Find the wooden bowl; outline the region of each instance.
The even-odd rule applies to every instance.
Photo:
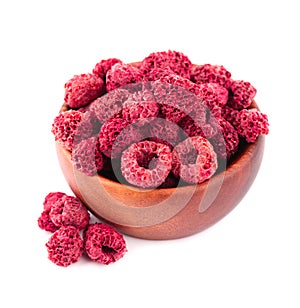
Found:
[[[67,182],[74,193],[87,207],[95,216],[109,223],[125,234],[144,239],[173,239],[188,236],[201,231],[211,226],[220,220],[232,210],[243,198],[251,186],[258,172],[262,160],[264,149],[264,136],[260,136],[254,144],[245,144],[239,151],[232,162],[227,166],[226,170],[215,175],[209,180],[197,185],[183,186],[172,188],[160,188],[152,190],[138,189],[109,179],[99,175],[89,177],[73,168],[70,152],[64,149],[60,144],[56,142],[56,149],[60,165]],[[257,107],[254,102],[253,107]]]

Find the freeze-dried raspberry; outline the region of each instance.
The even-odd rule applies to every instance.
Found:
[[[82,112],[74,110],[69,110],[59,114],[54,120],[52,126],[52,130],[51,130],[55,137],[55,140],[59,142],[66,150],[72,151],[73,146],[74,142],[74,138],[77,133],[78,128],[84,116]],[[92,131],[92,124],[85,121],[85,124],[80,126],[80,138],[84,138],[89,137]]]
[[[149,81],[155,81],[161,78],[169,75],[174,73],[171,69],[167,67],[163,68],[156,67],[146,72],[145,71],[144,80]]]
[[[113,65],[117,63],[122,63],[122,61],[116,58],[108,58],[110,59],[102,60],[96,64],[92,72],[96,75],[105,80],[108,69],[109,71]]]
[[[102,223],[96,223],[94,224],[90,224],[84,232],[84,250],[88,257],[94,261],[100,263],[108,265],[117,261],[123,257],[127,251],[126,244],[124,238],[117,230],[110,226],[106,225]]]
[[[48,258],[54,263],[59,266],[67,267],[73,263],[77,262],[82,255],[83,249],[83,241],[80,236],[79,231],[75,227],[71,226],[65,226],[67,227],[62,227],[58,230],[54,232],[54,233],[50,238],[46,245],[48,252]]]
[[[103,167],[104,163],[103,156],[100,150],[100,146],[98,136],[94,136],[80,142],[74,146],[71,157],[72,158],[73,166],[78,170],[89,176],[92,176],[101,171]]]
[[[48,194],[47,194],[45,198],[43,203],[44,209],[44,210],[49,211],[50,211],[52,206],[57,200],[61,200],[62,197],[66,196],[66,194],[61,192],[52,192]]]
[[[126,90],[122,88],[119,88],[114,90],[107,93],[94,101],[90,104],[90,111],[93,112],[98,119],[101,124],[102,122],[102,124],[108,120],[113,117],[121,111],[123,103],[127,100],[130,95],[130,93]]]
[[[220,158],[227,159],[227,160],[233,156],[236,152],[238,149],[239,141],[239,137],[237,132],[235,128],[227,121],[223,118],[217,118],[216,120],[218,124],[220,129],[217,135],[210,139],[211,144],[212,144],[215,151]]]
[[[180,178],[186,182],[193,184],[200,183],[210,178],[214,174],[217,169],[218,165],[217,156],[213,149],[212,145],[210,143],[206,138],[199,136],[194,136],[186,139],[180,143],[174,148],[172,153],[173,161],[173,165],[172,170],[175,176]]]
[[[172,70],[176,74],[189,79],[190,77],[190,72],[192,65],[191,61],[183,53],[170,50],[166,52],[156,52],[152,53],[141,62],[140,68],[146,76],[147,73],[155,68],[168,68]]]
[[[99,96],[104,93],[105,89],[103,80],[99,77],[93,74],[82,74],[80,75],[76,75],[65,84],[65,103],[71,108],[79,108],[84,106],[90,103]]]
[[[188,79],[181,76],[177,75],[173,73],[173,74],[166,75],[159,78],[158,81],[165,83],[168,83],[178,87],[181,87],[193,93],[198,93],[198,86],[194,83],[192,82]]]
[[[124,107],[122,111],[122,115],[125,120],[129,123],[136,123],[139,125],[143,125],[149,121],[149,120],[146,119],[157,117],[159,113],[159,107],[157,103],[153,101],[141,101],[143,102],[131,101],[128,100],[124,103]]]
[[[160,140],[160,142],[164,143],[173,147],[179,142],[181,138],[180,131],[180,127],[176,124],[166,119],[159,118],[155,118],[150,122],[149,123],[149,137],[151,138],[155,138],[156,140]]]
[[[199,85],[197,89],[198,89],[197,95],[208,107],[215,116],[221,116],[221,108],[227,103],[228,97],[228,90],[224,87],[216,83],[204,83]]]
[[[235,127],[237,123],[236,120],[237,116],[239,112],[238,110],[232,108],[227,105],[226,105],[222,108],[221,115],[222,117],[231,124]]]
[[[49,214],[50,210],[51,209],[45,209],[41,214],[39,218],[38,219],[38,226],[43,230],[51,232],[54,232],[60,228],[54,224],[50,218]]]
[[[204,138],[204,134],[202,130],[198,124],[189,116],[184,116],[186,117],[182,118],[178,124],[182,129],[185,134],[190,137],[197,136],[203,136]]]
[[[142,188],[153,188],[159,186],[164,182],[171,170],[172,166],[172,156],[170,148],[163,144],[150,141],[141,141],[133,144],[122,153],[121,162],[121,170],[124,177],[129,183]]]
[[[252,109],[245,109],[240,111],[237,116],[236,121],[236,128],[240,136],[244,137],[245,138],[247,142],[251,143],[255,142],[255,141],[259,135],[267,135],[269,131],[269,126],[268,119],[267,115],[261,113],[258,109],[254,108]]]
[[[240,80],[230,80],[226,85],[227,89],[229,90],[228,105],[229,106],[233,108],[238,110],[246,108],[250,106],[255,96],[257,91],[256,90],[249,82],[247,82]]]
[[[55,225],[59,227],[64,226],[73,226],[79,229],[79,230],[83,229],[88,225],[90,217],[88,211],[79,199],[75,197],[69,196],[65,196],[60,199],[53,204],[49,214],[50,218]]]
[[[217,83],[223,86],[224,86],[226,82],[230,79],[231,75],[232,74],[223,67],[223,66],[207,64],[203,64],[205,65],[196,65],[192,67],[191,72],[191,80],[194,82],[199,84],[204,83]]]
[[[132,87],[125,86],[126,89],[131,90],[131,92],[127,99],[129,101],[139,101],[137,102],[144,101],[155,101],[155,98],[153,94],[150,89],[151,89],[151,85],[146,83],[139,83],[135,85],[142,87],[140,88],[142,89],[136,89],[136,91],[132,91]]]
[[[163,104],[160,109],[162,116],[168,120],[175,123],[179,123],[186,115],[186,113],[175,107],[171,105],[165,104]]]
[[[120,63],[115,63],[117,64],[113,65],[106,75],[106,90],[109,92],[124,85],[138,82],[142,80],[142,74],[140,70],[130,64]]]

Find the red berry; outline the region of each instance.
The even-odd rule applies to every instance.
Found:
[[[100,223],[96,223],[88,226],[88,227],[84,232],[84,250],[88,257],[92,259],[93,261],[107,265],[115,262],[122,258],[125,254],[127,252],[126,243],[122,235],[114,228],[104,224]]]
[[[77,262],[82,255],[83,249],[83,242],[80,236],[78,229],[72,226],[63,226],[58,230],[53,233],[46,245],[48,252],[48,258],[54,263],[59,266],[67,267],[73,263]]]
[[[45,198],[43,203],[44,207],[44,210],[49,211],[50,211],[52,206],[57,200],[61,200],[62,197],[66,196],[66,194],[61,192],[49,192],[51,193],[47,194]]]
[[[38,226],[43,230],[51,232],[54,232],[60,228],[54,224],[51,219],[49,215],[50,211],[50,209],[45,209],[41,214],[41,215],[38,219]]]
[[[101,60],[100,62],[96,64],[93,70],[93,74],[97,75],[98,76],[104,80],[105,80],[108,69],[109,71],[113,65],[117,63],[122,63],[122,61],[116,58],[110,58],[106,60]]]
[[[122,153],[121,162],[121,170],[124,177],[129,183],[142,188],[152,188],[157,187],[163,183],[171,170],[172,164],[172,156],[170,148],[166,145],[150,141],[142,141],[137,143],[133,144]]]

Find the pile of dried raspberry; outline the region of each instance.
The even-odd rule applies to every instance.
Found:
[[[168,187],[175,185],[181,179],[187,183],[198,183],[213,176],[217,166],[215,159],[225,161],[233,160],[241,144],[255,142],[260,135],[268,134],[269,125],[267,116],[256,109],[252,109],[252,103],[256,93],[254,86],[246,81],[233,79],[231,74],[224,66],[208,64],[194,65],[187,56],[180,52],[170,51],[154,52],[137,63],[133,64],[124,63],[121,59],[112,58],[98,62],[90,73],[75,76],[66,84],[65,103],[67,111],[63,112],[55,118],[52,129],[56,141],[71,152],[74,168],[90,176],[102,171],[105,159],[110,167],[113,159],[115,166],[119,166],[123,176],[130,184],[143,188]],[[203,159],[210,156],[211,162],[206,164],[204,169],[195,161]],[[55,230],[45,214],[41,224]],[[174,167],[169,171],[169,162]],[[169,159],[168,150],[172,153]],[[168,158],[162,164],[163,158]],[[113,172],[111,168],[106,172]],[[206,149],[201,152],[200,148]]]
[[[82,239],[80,231],[83,230],[84,234],[89,232],[93,225],[89,225],[90,216],[87,210],[81,201],[77,198],[61,192],[54,192],[49,194],[45,197],[44,204],[44,209],[38,220],[38,226],[42,229],[53,233],[46,245],[48,252],[48,258],[57,265],[66,267],[78,261],[84,251],[84,247],[90,247],[91,236],[86,236]],[[102,247],[102,254],[96,261],[107,265],[108,264],[114,262],[123,257],[127,250],[125,241],[122,235],[114,228],[103,224],[99,224],[98,232],[104,231],[102,235],[98,238],[94,236],[93,243],[95,246]],[[85,249],[88,256],[93,260],[95,259],[93,250]]]

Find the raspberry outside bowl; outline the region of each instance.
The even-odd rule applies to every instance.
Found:
[[[136,188],[115,181],[100,175],[88,176],[75,169],[72,164],[71,153],[56,142],[56,149],[60,165],[67,182],[74,193],[87,207],[95,216],[113,225],[120,231],[131,236],[147,239],[172,239],[184,237],[200,232],[218,222],[232,210],[242,199],[250,188],[258,172],[263,156],[265,139],[261,134],[254,143],[246,144],[240,147],[234,158],[224,171],[219,173],[202,183],[195,185],[182,186],[174,188],[159,188],[151,190]],[[251,106],[258,108],[254,101]]]

